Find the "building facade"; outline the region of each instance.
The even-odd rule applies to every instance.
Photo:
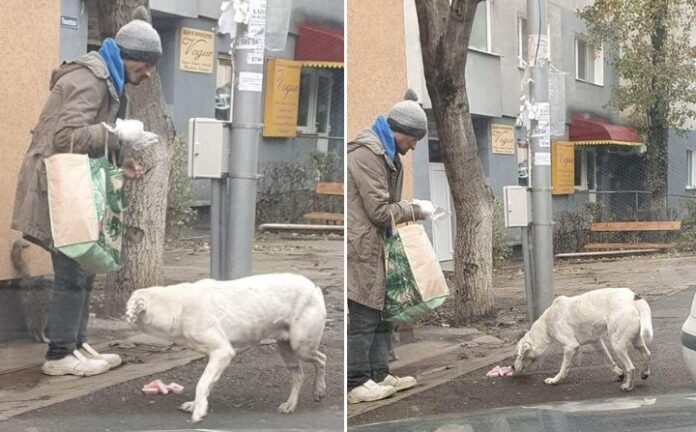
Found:
[[[553,211],[555,216],[568,212],[584,211],[588,203],[601,203],[604,212],[619,220],[636,220],[645,207],[644,144],[625,119],[606,109],[613,88],[619,84],[619,80],[602,48],[594,48],[590,45],[585,24],[577,15],[577,10],[589,5],[592,1],[564,0],[548,3],[548,34],[550,61],[549,84],[552,124]],[[519,112],[527,55],[527,1],[502,2],[487,0],[479,4],[472,32],[466,71],[467,89],[481,163],[494,196],[501,200],[504,185],[527,184],[529,171],[526,130],[515,126]],[[423,73],[417,15],[414,0],[403,0],[408,85],[421,95],[422,103],[432,120],[428,135],[417,147],[413,157],[414,197],[432,200],[438,206],[452,212],[451,197],[439,148],[439,142]],[[676,195],[690,192],[695,151],[688,134],[683,138],[670,137],[670,193]],[[451,219],[425,225],[441,260],[451,260],[455,230],[455,219],[453,214]],[[519,244],[519,229],[509,230],[509,244]],[[684,201],[672,196],[669,201],[675,205]]]

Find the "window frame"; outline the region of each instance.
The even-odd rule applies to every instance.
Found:
[[[696,189],[696,154],[696,150],[687,149],[687,178],[685,190],[692,190]]]
[[[583,82],[604,87],[604,56],[603,43],[597,51],[589,42],[587,38],[580,35],[576,35],[574,44],[575,48],[575,77],[577,81]],[[586,64],[584,69],[585,75],[588,75],[589,60],[592,61],[592,76],[580,77],[580,51],[579,44],[581,41],[585,47],[585,60]]]
[[[234,78],[234,60],[231,55],[219,53],[216,59],[216,68],[215,72],[216,76],[216,100],[217,98],[217,89],[221,87],[225,86],[225,84],[220,85],[221,81],[221,64],[225,63],[229,68],[229,104],[229,114],[227,119],[223,119],[223,121],[232,121],[233,111],[233,107],[234,89],[232,85]],[[217,110],[217,107],[214,108]]]
[[[580,166],[580,184],[574,184],[575,191],[592,192],[597,192],[597,158],[595,149],[582,147],[575,149],[575,167]],[[591,153],[593,161],[592,183],[594,187],[590,190],[589,185],[589,168],[588,157]],[[580,159],[578,162],[577,153],[578,151],[580,154]]]
[[[471,44],[471,38],[470,36],[468,49],[488,53],[492,53],[491,33],[491,4],[490,0],[484,0],[485,5],[486,17],[485,23],[486,27],[486,47],[484,48],[473,46]],[[450,0],[450,5],[452,1]]]
[[[314,135],[329,136],[331,128],[331,107],[334,82],[333,76],[330,71],[319,68],[303,68],[301,74],[308,74],[310,78],[310,84],[307,113],[307,122],[303,125],[299,124],[300,119],[299,112],[303,89],[300,85],[300,96],[298,100],[298,123],[296,126],[298,133],[305,135]],[[327,97],[328,109],[326,121],[326,132],[318,132],[317,123],[317,109],[319,105],[319,82],[320,78],[327,78],[329,82],[329,91],[326,96]],[[300,78],[300,83],[302,82],[302,78]]]

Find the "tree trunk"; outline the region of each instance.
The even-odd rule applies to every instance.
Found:
[[[160,142],[135,153],[135,158],[143,167],[145,174],[143,179],[137,182],[128,182],[126,188],[129,207],[124,219],[124,225],[142,230],[141,238],[125,235],[123,246],[123,268],[120,272],[109,274],[107,278],[105,312],[108,316],[119,317],[123,315],[127,299],[135,289],[163,284],[163,259],[165,235],[169,169],[175,134],[172,120],[163,96],[159,73],[155,70],[152,77],[143,81],[136,87],[127,84],[126,91],[130,100],[129,117],[143,121],[145,129],[157,133],[160,137]],[[121,26],[130,21],[133,9],[144,2],[136,0],[100,0],[98,4],[102,37],[113,37]]]
[[[665,83],[654,76],[651,81],[652,89],[655,99],[648,111],[647,157],[648,161],[647,185],[650,192],[650,217],[654,220],[667,220],[667,197],[668,159],[667,152],[668,146],[669,88],[664,88]],[[665,46],[667,34],[666,23],[668,19],[668,2],[664,0],[659,0],[653,14],[654,31],[651,36],[652,52],[652,63],[656,70],[663,70],[666,62]]]
[[[416,2],[426,83],[432,103],[442,150],[442,154],[456,214],[456,232],[454,258],[455,307],[456,323],[461,325],[477,317],[493,314],[494,310],[494,300],[492,290],[492,268],[493,200],[479,156],[477,144],[469,109],[465,78],[465,70],[470,35],[478,0],[455,0],[450,7],[447,0]]]

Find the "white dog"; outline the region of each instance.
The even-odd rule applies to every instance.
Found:
[[[127,320],[146,333],[161,337],[207,355],[208,363],[196,387],[195,400],[182,404],[180,409],[192,413],[192,422],[198,422],[207,414],[210,391],[239,349],[269,338],[277,339],[280,353],[291,375],[292,386],[289,398],[277,408],[281,413],[294,412],[303,380],[303,374],[299,359],[311,363],[315,366],[314,400],[319,401],[326,393],[325,374],[326,356],[318,350],[326,318],[326,310],[321,290],[307,278],[294,274],[265,274],[230,281],[202,280],[197,282],[135,290],[127,304]]]
[[[539,318],[518,343],[514,367],[516,374],[528,368],[554,341],[561,344],[564,350],[561,368],[557,375],[544,381],[548,384],[557,384],[566,377],[571,363],[581,345],[593,344],[597,352],[604,352],[608,359],[613,372],[617,374],[619,380],[624,379],[621,389],[630,392],[634,386],[634,366],[628,354],[630,346],[634,346],[642,355],[641,368],[641,376],[644,380],[650,375],[649,364],[651,354],[647,346],[652,341],[653,333],[650,308],[647,302],[627,288],[608,288],[591,291],[574,297],[559,296]],[[602,338],[607,338],[621,366],[616,364]]]

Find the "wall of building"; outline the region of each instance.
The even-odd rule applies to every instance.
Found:
[[[687,167],[687,149],[696,153],[696,131],[688,131],[683,135],[678,134],[672,129],[669,135],[668,158],[668,194],[675,196],[669,198],[669,206],[683,212],[683,207],[690,198],[684,198],[696,196],[696,190],[686,188],[686,184],[688,180]]]
[[[60,41],[59,48],[60,62],[73,60],[83,55],[86,51],[88,28],[88,16],[86,8],[82,0],[62,0],[60,15],[71,18],[75,18],[78,22],[78,29],[60,25]]]
[[[21,0],[8,0],[3,2],[3,25],[0,29],[0,45],[6,48],[8,55],[0,56],[0,128],[0,147],[2,151],[3,168],[0,172],[0,341],[11,339],[24,334],[25,329],[20,315],[21,311],[13,280],[19,276],[15,271],[10,260],[10,253],[13,242],[22,235],[10,229],[18,173],[31,139],[30,132],[35,125],[49,91],[48,87],[51,71],[59,64],[60,22],[61,9],[60,3],[52,0],[39,0],[28,2]],[[33,246],[25,251],[30,273],[41,276],[52,272],[49,255],[38,247]]]

